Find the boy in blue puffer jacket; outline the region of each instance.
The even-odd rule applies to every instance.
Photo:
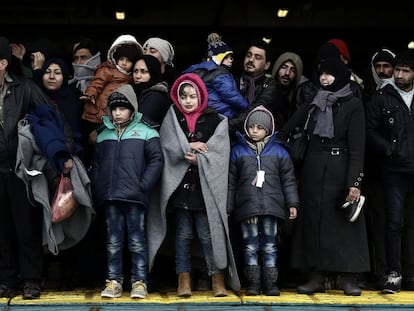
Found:
[[[230,161],[228,205],[228,214],[232,214],[235,222],[240,223],[243,241],[244,271],[247,283],[246,295],[259,295],[262,290],[264,295],[275,296],[281,295],[277,283],[278,278],[277,261],[277,238],[278,222],[296,218],[299,205],[299,199],[293,163],[290,158],[288,153],[274,138],[274,119],[272,113],[263,106],[257,106],[247,116],[244,123],[245,135],[237,131],[238,142],[232,146]]]

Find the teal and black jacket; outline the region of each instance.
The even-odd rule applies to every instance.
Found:
[[[159,135],[157,131],[142,121],[142,114],[137,112],[131,122],[124,130],[120,136],[116,127],[107,115],[103,117],[104,128],[98,136],[92,166],[91,176],[93,189],[97,206],[101,205],[107,200],[113,200],[137,203],[147,207],[149,203],[149,194],[161,175],[164,163],[163,154],[161,148]]]

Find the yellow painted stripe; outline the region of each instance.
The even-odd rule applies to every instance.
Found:
[[[312,295],[302,295],[298,294],[293,290],[282,290],[281,296],[244,296],[242,291],[240,296],[228,290],[228,297],[213,297],[212,291],[202,291],[194,292],[191,298],[183,298],[177,297],[174,291],[160,293],[156,292],[150,293],[146,299],[131,299],[128,292],[124,292],[121,298],[108,299],[100,297],[100,290],[83,290],[81,289],[73,291],[48,291],[42,292],[41,298],[36,300],[23,300],[20,295],[9,300],[5,298],[0,299],[0,306],[9,303],[9,305],[32,305],[77,304],[150,304],[179,304],[183,303],[188,304],[229,304],[233,305],[242,304],[262,304],[266,305],[273,304],[282,304],[293,305],[297,304],[306,305],[397,305],[414,306],[414,293],[410,291],[403,291],[397,294],[387,295],[382,294],[378,291],[373,291],[363,290],[361,296],[345,296],[341,290],[331,290],[324,293],[320,293]]]

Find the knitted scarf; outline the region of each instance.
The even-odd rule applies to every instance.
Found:
[[[85,91],[90,81],[93,77],[97,66],[101,63],[100,52],[99,52],[94,55],[84,64],[72,64],[73,66],[74,74],[73,78],[69,81],[69,84],[76,82],[76,87],[83,92]]]
[[[316,108],[313,113],[313,118],[316,123],[313,134],[317,135],[321,137],[334,138],[334,129],[332,109],[332,105],[340,98],[342,98],[352,94],[349,82],[341,89],[335,92],[328,91],[321,89],[319,90],[310,104],[311,106],[315,106]]]
[[[255,95],[256,83],[259,79],[260,81],[264,75],[264,73],[258,76],[254,77],[246,73],[242,73],[242,83],[241,92],[244,97],[247,98],[248,102],[251,104],[253,103],[255,99]]]
[[[269,140],[271,136],[266,136],[263,141],[255,142],[251,142],[248,138],[246,141],[250,148],[255,151],[256,155],[260,155],[263,150],[265,147],[265,146]]]

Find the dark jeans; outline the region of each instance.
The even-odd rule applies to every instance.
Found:
[[[387,264],[387,272],[395,271],[401,274],[401,236],[404,223],[404,210],[406,202],[410,192],[414,194],[414,174],[390,172],[383,172],[383,188],[385,203],[385,214],[386,218],[385,231],[385,244]]]
[[[146,208],[140,205],[132,203],[116,201],[110,201],[105,204],[107,231],[107,250],[108,272],[108,279],[117,281],[123,284],[123,251],[124,247],[125,229],[127,233],[128,249],[131,255],[131,283],[140,280],[146,282],[148,274],[148,247],[146,237]]]
[[[244,220],[241,224],[241,227],[244,244],[244,262],[245,266],[260,265],[264,267],[276,267],[277,255],[277,247],[276,243],[277,231],[277,219],[272,216],[258,216],[258,224],[247,224]],[[261,252],[262,258],[258,259]]]
[[[27,199],[25,183],[13,173],[0,173],[0,279],[0,283],[12,287],[16,287],[20,280],[26,281],[27,280],[40,282],[43,270],[43,261],[44,257],[42,243],[42,208],[38,206],[32,206]]]
[[[194,227],[195,226],[203,251],[206,262],[208,273],[208,275],[219,273],[215,265],[208,219],[205,211],[190,211],[180,208],[176,208],[176,238],[175,242],[176,248],[176,273],[187,272],[191,272],[192,243]]]

